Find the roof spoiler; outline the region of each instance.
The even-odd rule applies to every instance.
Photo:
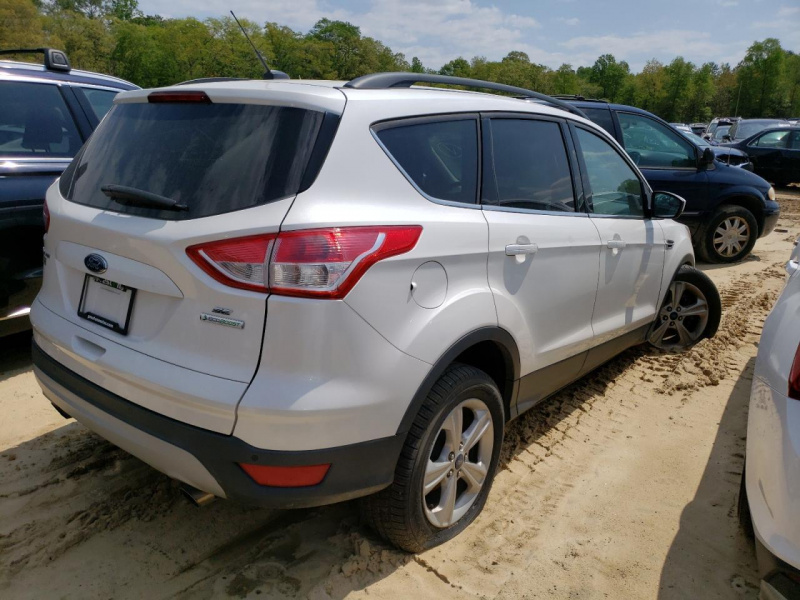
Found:
[[[580,109],[566,102],[535,91],[503,84],[474,79],[423,73],[399,72],[389,72],[366,75],[354,79],[345,84],[344,87],[356,89],[376,89],[407,88],[418,83],[425,83],[455,85],[474,88],[505,92],[524,99],[531,98],[536,99],[555,107],[585,118],[587,117]]]
[[[44,54],[44,67],[48,70],[68,72],[72,69],[66,53],[58,49],[46,48],[40,48],[26,49],[14,49],[0,50],[0,55],[25,54]]]

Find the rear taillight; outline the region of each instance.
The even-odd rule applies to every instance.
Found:
[[[50,214],[48,206],[46,200],[43,205],[43,213],[44,231],[45,235],[48,232],[50,224]]]
[[[799,345],[795,355],[789,377],[789,387],[788,394],[790,398],[800,400],[800,345]]]
[[[238,288],[290,296],[341,299],[348,293],[370,266],[383,259],[410,251],[418,240],[422,230],[421,226],[387,226],[383,227],[345,227],[295,231],[213,242],[189,247],[186,253],[206,272],[220,282]]]
[[[273,293],[294,296],[309,296],[329,298],[342,298],[347,294],[370,266],[383,259],[407,252],[415,246],[421,232],[421,226],[400,226],[396,227],[363,227],[337,228],[281,233],[277,239],[270,267],[270,288]]]
[[[268,262],[277,234],[268,234],[206,243],[189,247],[187,253],[205,272],[221,283],[241,289],[264,292],[268,291]]]

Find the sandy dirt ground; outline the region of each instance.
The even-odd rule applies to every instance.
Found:
[[[724,314],[719,333],[684,355],[660,354],[642,347],[628,351],[511,424],[504,443],[502,466],[482,516],[466,531],[448,544],[414,557],[388,547],[359,522],[356,502],[311,510],[280,511],[246,508],[221,500],[198,510],[180,495],[177,484],[54,411],[38,389],[31,370],[28,334],[0,341],[0,597],[5,598],[428,598],[658,598],[756,598],[758,584],[753,551],[736,524],[736,500],[744,453],[749,389],[762,323],[784,283],[783,266],[800,231],[800,189],[781,193],[783,213],[776,232],[758,242],[750,259],[733,266],[703,266],[722,292]]]

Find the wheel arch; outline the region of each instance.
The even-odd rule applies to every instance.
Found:
[[[715,210],[727,206],[736,206],[744,208],[751,212],[755,218],[758,225],[758,236],[763,231],[765,223],[765,215],[763,202],[753,195],[742,193],[726,197],[719,202]]]
[[[413,397],[396,432],[402,434],[408,431],[425,399],[436,382],[451,364],[459,362],[473,366],[486,372],[497,384],[503,398],[506,421],[510,416],[510,409],[517,391],[517,384],[520,374],[520,363],[518,347],[512,335],[507,331],[499,327],[484,327],[466,334],[446,350],[434,364]]]

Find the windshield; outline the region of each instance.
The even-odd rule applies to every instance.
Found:
[[[323,118],[323,113],[297,108],[244,104],[124,103],[113,108],[62,178],[62,195],[77,203],[146,217],[175,220],[198,218],[244,209],[297,194]],[[101,191],[104,186],[120,186],[163,197],[187,206],[186,210],[178,212],[151,207],[121,204]]]
[[[740,140],[748,138],[758,133],[763,130],[773,126],[785,124],[783,120],[762,120],[749,122],[745,121],[740,121],[736,130],[734,139]]]

